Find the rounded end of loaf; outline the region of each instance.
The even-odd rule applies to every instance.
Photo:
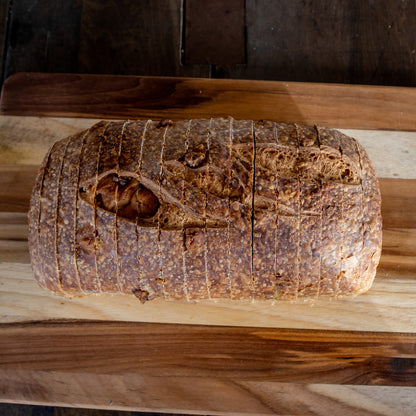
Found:
[[[50,263],[55,260],[55,253],[52,246],[45,243],[45,238],[50,232],[51,220],[46,223],[41,211],[51,210],[54,203],[55,199],[44,193],[45,182],[49,181],[51,174],[50,169],[54,169],[52,162],[55,145],[51,147],[41,163],[32,191],[30,203],[30,208],[28,212],[28,240],[30,260],[35,279],[42,288],[46,289],[55,294],[63,295],[59,282],[59,276],[57,271],[50,267]]]

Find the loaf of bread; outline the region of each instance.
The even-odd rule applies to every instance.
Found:
[[[83,132],[55,143],[45,158],[34,186],[29,215],[29,245],[34,274],[40,285],[57,294],[69,296],[81,296],[93,293],[118,293],[135,294],[142,302],[160,297],[169,300],[232,299],[250,301],[261,300],[353,296],[367,291],[372,284],[381,252],[381,234],[380,193],[374,170],[366,153],[357,141],[335,130],[277,123],[272,121],[252,121],[221,118],[179,121],[153,121],[101,122]]]

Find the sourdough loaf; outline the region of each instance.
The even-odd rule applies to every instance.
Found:
[[[33,190],[29,215],[29,244],[33,271],[40,285],[56,293],[69,296],[80,296],[92,293],[132,293],[142,301],[161,297],[167,300],[235,299],[240,300],[286,299],[351,296],[367,291],[373,282],[381,250],[380,192],[374,170],[366,153],[357,141],[328,128],[281,124],[271,121],[252,121],[224,118],[206,120],[101,122],[74,136],[55,143],[44,159]]]

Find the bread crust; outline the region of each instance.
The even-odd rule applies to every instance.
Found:
[[[62,285],[62,290],[67,293],[76,295],[83,292],[75,260],[76,255],[75,251],[76,231],[76,212],[78,192],[77,182],[78,178],[82,145],[86,133],[80,133],[69,140],[64,157],[60,185],[59,197],[57,201],[58,207],[57,216],[57,259],[59,267]]]
[[[98,180],[97,176],[100,150],[102,137],[109,122],[103,121],[91,127],[87,133],[83,142],[81,152],[81,158],[79,166],[79,176],[77,184],[78,186],[77,192],[78,194],[76,212],[76,240],[75,245],[76,263],[80,279],[81,287],[83,293],[102,293],[101,282],[98,275],[96,260],[96,246],[97,242],[96,227],[95,200],[94,201],[95,190]],[[84,199],[87,194],[89,199]]]
[[[50,153],[46,168],[40,193],[40,207],[39,226],[38,230],[39,234],[38,247],[38,261],[43,278],[41,282],[43,283],[44,287],[58,293],[63,293],[61,276],[61,272],[57,258],[57,222],[58,204],[60,193],[60,187],[62,175],[62,169],[65,153],[70,139],[68,138],[55,143]]]
[[[40,284],[55,293],[72,296],[94,293],[130,293],[145,301],[160,297],[169,300],[231,299],[244,301],[353,296],[368,290],[373,282],[381,251],[381,201],[377,178],[368,156],[359,143],[335,130],[265,121],[236,120],[225,118],[209,120],[101,122],[84,132],[56,143],[43,162],[33,190],[29,218],[29,243],[34,274]]]
[[[101,285],[101,291],[104,293],[112,293],[123,292],[124,289],[119,278],[118,273],[117,226],[117,213],[118,171],[119,157],[120,147],[123,135],[124,122],[115,122],[107,126],[101,140],[97,173],[98,182],[94,197],[96,245],[95,243],[96,264],[98,276]],[[116,214],[107,211],[103,206],[106,202],[103,198],[109,198],[114,201]],[[115,170],[112,177],[107,181],[100,180],[109,170]],[[112,186],[114,181],[117,186]]]
[[[210,127],[211,123],[209,119],[198,120],[192,120],[187,136],[187,147],[184,159],[186,166],[191,170],[196,172],[197,181],[200,185],[201,191],[198,193],[192,192],[184,177],[183,190],[184,188],[182,203],[191,200],[194,208],[201,216],[202,224],[198,227],[183,227],[183,247],[184,273],[186,274],[187,288],[187,295],[189,300],[199,300],[211,298],[207,268],[207,264],[208,258],[206,250],[207,246],[206,242],[207,234],[207,193],[204,188],[207,178],[208,162],[207,158]]]
[[[118,165],[117,204],[116,223],[117,238],[118,276],[121,284],[125,293],[133,293],[140,299],[148,299],[151,294],[149,285],[144,281],[140,253],[139,233],[137,229],[136,221],[125,221],[120,215],[119,210],[122,211],[122,205],[125,196],[128,191],[128,184],[127,180],[120,180],[121,172],[139,172],[143,137],[145,133],[147,121],[139,121],[133,122],[127,121],[124,126],[120,149]]]

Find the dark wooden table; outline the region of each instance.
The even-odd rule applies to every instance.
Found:
[[[208,2],[200,0],[108,0],[104,2],[100,0],[0,0],[0,36],[4,36],[2,80],[17,72],[48,72],[211,77],[313,82],[326,82],[410,86],[416,86],[416,6],[414,0],[395,1],[381,0],[352,0],[347,2],[338,0],[284,0],[277,2],[269,0],[212,0]]]

